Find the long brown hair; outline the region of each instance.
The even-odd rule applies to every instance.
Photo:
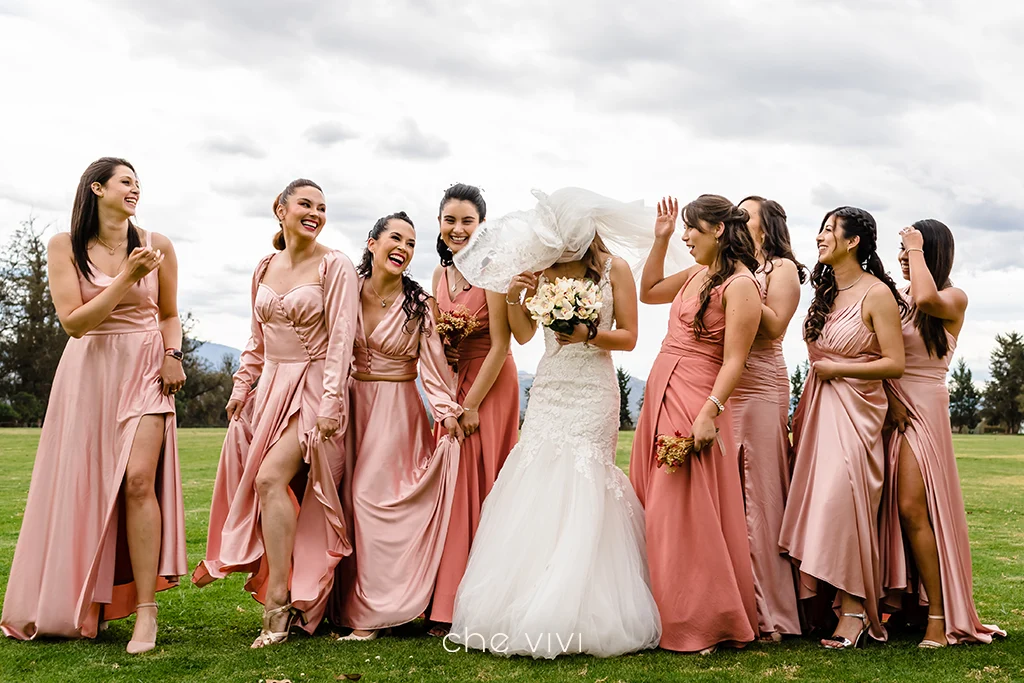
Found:
[[[92,271],[88,254],[89,242],[99,236],[98,196],[90,189],[93,183],[104,185],[109,181],[117,167],[124,166],[135,172],[134,168],[126,159],[111,157],[103,157],[91,163],[83,173],[77,188],[71,216],[70,231],[74,260],[78,269],[87,280],[92,281]],[[137,227],[129,220],[127,236],[127,254],[130,255],[134,249],[141,246],[141,241]]]
[[[581,260],[581,263],[586,267],[584,277],[595,283],[600,283],[603,276],[607,259],[611,257],[611,253],[599,235],[595,234],[594,238]]]
[[[936,219],[927,219],[914,222],[913,227],[920,231],[924,240],[923,251],[925,261],[938,290],[946,289],[952,285],[949,278],[953,263],[955,251],[954,239],[950,230],[946,225]],[[922,337],[930,356],[944,358],[948,352],[948,343],[947,334],[942,320],[927,314],[917,307],[914,320],[915,325]]]
[[[823,230],[829,218],[833,216],[837,217],[837,226],[842,228],[843,235],[847,238],[859,237],[860,241],[855,248],[856,258],[862,269],[885,283],[893,294],[902,315],[907,311],[908,307],[893,281],[886,272],[877,252],[877,229],[875,220],[869,212],[860,208],[844,206],[833,210],[826,214],[822,221],[819,233]],[[832,266],[819,262],[812,271],[810,282],[815,291],[804,325],[804,341],[811,342],[818,339],[839,292]]]
[[[765,259],[764,269],[766,273],[770,273],[773,266],[772,262],[776,259],[787,259],[793,262],[797,269],[800,284],[804,284],[807,280],[808,270],[805,265],[798,261],[792,249],[790,235],[787,222],[787,215],[783,207],[778,202],[758,196],[749,196],[740,201],[739,206],[748,201],[758,202],[761,216],[761,223],[764,240],[760,249]]]
[[[735,271],[737,264],[741,264],[753,273],[760,265],[756,258],[754,244],[747,227],[749,216],[747,211],[734,205],[727,199],[719,195],[703,194],[685,206],[682,211],[683,222],[687,228],[703,232],[698,220],[702,220],[713,226],[722,223],[725,227],[722,235],[717,239],[719,250],[717,259],[719,267],[717,271],[707,279],[699,294],[699,307],[693,321],[692,327],[695,338],[699,340],[707,330],[704,321],[704,315],[709,305],[713,290],[724,283]]]
[[[284,235],[283,225],[278,217],[276,212],[278,207],[285,204],[290,196],[297,190],[303,187],[312,187],[323,193],[322,188],[316,183],[310,179],[299,178],[288,184],[285,188],[275,199],[272,206],[272,211],[275,219],[278,219],[280,228],[273,238],[273,245],[276,250],[283,251],[286,247],[286,243]]]

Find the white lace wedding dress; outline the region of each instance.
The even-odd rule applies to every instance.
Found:
[[[615,465],[620,397],[610,352],[578,344],[559,347],[550,329],[543,329],[546,349],[533,384],[519,443],[510,454],[485,502],[465,574],[457,593],[450,640],[468,648],[545,658],[580,652],[605,658],[656,646],[661,636],[659,613],[649,588],[643,510],[625,474]],[[601,282],[603,304],[598,328],[609,330],[614,318],[608,259]]]

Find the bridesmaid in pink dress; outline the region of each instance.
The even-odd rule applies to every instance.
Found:
[[[889,440],[887,484],[883,497],[882,534],[887,604],[900,609],[905,592],[916,596],[919,604],[928,607],[927,627],[920,648],[935,648],[967,642],[990,643],[994,635],[1006,636],[999,627],[981,624],[973,601],[971,557],[967,524],[951,436],[946,372],[965,318],[967,295],[948,281],[954,258],[954,240],[949,228],[937,220],[923,220],[903,229],[899,259],[903,276],[911,285],[902,293],[910,308],[902,327],[908,365],[902,378],[885,383],[889,399],[890,422],[897,430]],[[909,543],[911,554],[906,553],[905,542]]]
[[[698,264],[665,278],[664,259],[678,214],[678,203],[670,198],[659,203],[655,245],[643,271],[639,298],[646,303],[672,303],[668,333],[651,370],[631,452],[630,479],[645,510],[647,546],[652,590],[662,618],[661,647],[672,651],[711,653],[720,645],[740,646],[754,640],[758,626],[739,463],[731,407],[726,405],[741,375],[761,317],[761,298],[752,273],[758,266],[747,224],[748,214],[721,196],[703,195],[683,209],[683,239]],[[696,454],[674,473],[656,466],[656,440],[658,436],[693,436]]]
[[[261,632],[251,645],[258,648],[286,641],[295,619],[300,619],[306,632],[313,633],[323,616],[334,579],[334,567],[351,549],[338,490],[344,466],[344,436],[348,418],[347,386],[358,314],[358,285],[354,266],[345,255],[316,241],[324,225],[326,208],[322,190],[312,181],[301,179],[291,182],[274,202],[274,212],[282,227],[273,240],[277,252],[261,259],[254,273],[252,291],[252,336],[243,353],[226,410],[232,423],[221,456],[211,509],[206,559],[194,570],[193,581],[200,586],[233,572],[249,572],[246,588],[265,606]]]
[[[486,219],[486,205],[479,188],[457,183],[444,192],[439,213],[440,232],[437,247],[442,263],[434,272],[433,289],[440,312],[451,312],[464,309],[477,319],[480,326],[455,349],[444,347],[457,372],[457,400],[465,409],[459,421],[467,437],[462,446],[450,521],[433,596],[430,617],[435,623],[430,635],[441,636],[447,634],[452,618],[455,596],[465,570],[472,541],[479,523],[483,501],[491,489],[506,458],[517,443],[519,419],[519,387],[516,367],[510,351],[511,334],[504,295],[480,289],[469,284],[453,264],[453,255],[463,248],[479,224]],[[439,437],[444,427],[437,426]]]
[[[788,426],[790,387],[788,373],[782,350],[782,338],[799,304],[800,286],[806,279],[806,270],[793,255],[784,209],[777,202],[754,196],[746,198],[738,205],[750,215],[747,225],[755,246],[760,266],[755,274],[763,299],[761,324],[746,363],[746,368],[732,395],[735,437],[740,449],[740,458],[760,636],[762,640],[778,642],[784,635],[799,635],[801,631],[796,592],[796,577],[792,564],[779,553],[778,541],[789,485],[791,459]]]
[[[404,275],[415,250],[415,231],[409,215],[401,212],[380,218],[370,232],[360,267],[361,313],[356,339],[351,399],[352,404],[347,481],[344,487],[345,508],[352,521],[355,552],[338,567],[339,585],[332,603],[331,621],[354,630],[342,640],[373,640],[385,629],[407,623],[423,615],[431,597],[446,536],[459,465],[459,445],[464,437],[458,419],[463,411],[455,399],[455,379],[446,362],[443,345],[435,329],[435,303],[411,277]],[[415,385],[419,376],[436,422],[447,431],[436,440]]]
[[[174,586],[187,570],[182,496],[176,436],[174,393],[185,383],[180,350],[182,332],[177,310],[177,262],[171,242],[162,235],[140,230],[131,222],[141,192],[133,167],[126,160],[106,157],[91,164],[82,175],[75,198],[70,233],[56,234],[48,246],[48,271],[51,296],[63,328],[70,336],[52,385],[22,525],[8,583],[0,626],[7,636],[24,640],[45,636],[95,638],[101,621],[123,618],[138,610],[128,653],[139,653],[154,649],[157,630],[155,592]]]
[[[900,377],[904,368],[904,352],[900,326],[900,310],[905,307],[876,253],[876,223],[868,211],[843,206],[827,214],[817,237],[818,261],[810,280],[816,291],[803,328],[812,367],[792,425],[796,458],[779,544],[799,566],[801,599],[819,594],[819,580],[838,590],[835,601],[840,618],[832,637],[822,640],[822,645],[832,650],[858,646],[865,631],[878,641],[887,639],[879,614],[881,579],[877,522],[885,469],[881,430],[887,406],[882,380]]]

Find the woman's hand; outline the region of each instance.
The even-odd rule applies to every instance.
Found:
[[[470,436],[479,430],[480,420],[479,415],[479,411],[474,409],[464,408],[464,412],[458,421],[466,437]]]
[[[914,249],[923,250],[924,242],[922,233],[914,227],[909,226],[904,228],[900,232],[900,236],[902,240],[902,246],[904,251]]]
[[[672,236],[675,230],[679,211],[678,201],[672,197],[665,197],[658,203],[657,210],[657,217],[655,225],[655,238],[667,238]]]
[[[465,435],[458,421],[455,417],[449,417],[444,420],[442,424],[445,429],[447,429],[449,436],[455,439],[459,444],[463,443]]]
[[[164,254],[158,249],[153,249],[149,247],[137,247],[128,258],[125,270],[129,279],[133,282],[137,282],[154,270],[158,268],[164,259]]]
[[[895,396],[887,382],[884,383],[885,391],[888,401],[888,407],[885,422],[886,426],[902,434],[909,425],[911,417],[910,412],[906,405]]]
[[[340,427],[340,422],[336,419],[318,416],[316,425],[321,441],[326,441],[333,437]]]
[[[694,452],[699,453],[712,444],[717,436],[717,431],[713,419],[701,413],[692,424],[692,434],[694,441]]]
[[[173,395],[185,384],[186,378],[181,362],[171,356],[165,356],[160,372],[160,380],[162,384],[162,391],[164,395]]]
[[[538,274],[528,271],[515,276],[511,281],[510,286],[506,295],[506,303],[511,302],[517,302],[521,300],[524,292],[532,291],[537,288],[539,280]]]
[[[556,332],[555,337],[558,344],[562,346],[578,343],[583,343],[589,341],[590,337],[590,328],[582,323],[578,323],[571,334],[567,334]]]
[[[820,360],[812,363],[811,369],[821,381],[828,381],[840,377],[838,364],[833,361],[827,360]]]
[[[240,416],[244,405],[243,401],[235,399],[230,399],[225,408],[229,421],[236,419]]]
[[[459,360],[459,352],[457,347],[452,347],[445,344],[443,348],[446,360],[451,367],[456,367]]]

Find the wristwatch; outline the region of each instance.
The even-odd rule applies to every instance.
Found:
[[[165,356],[169,356],[180,362],[183,361],[183,353],[180,349],[168,348],[165,351]]]

